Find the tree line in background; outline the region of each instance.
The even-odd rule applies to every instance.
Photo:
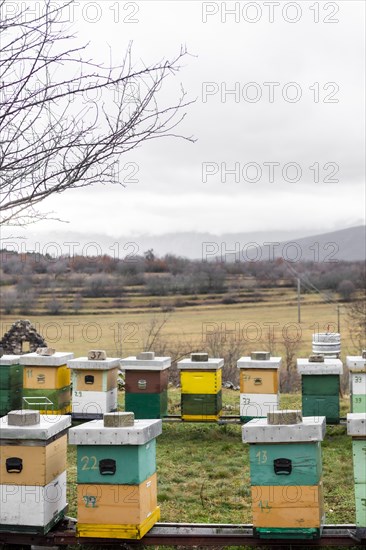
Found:
[[[190,260],[170,254],[160,257],[156,256],[152,250],[128,260],[117,259],[107,255],[95,257],[78,256],[53,258],[47,255],[28,253],[23,254],[1,250],[1,261],[2,311],[8,314],[16,310],[20,313],[34,313],[39,295],[46,294],[48,298],[42,305],[43,310],[51,314],[61,314],[68,296],[68,309],[76,313],[82,311],[85,298],[114,298],[111,307],[121,307],[125,297],[132,294],[154,297],[179,296],[174,303],[175,307],[191,305],[189,300],[201,295],[221,295],[222,304],[232,304],[247,301],[261,301],[261,290],[273,288],[293,288],[296,282],[293,271],[294,264],[290,266],[283,260],[251,262],[234,262]],[[336,294],[337,299],[346,302],[358,301],[365,286],[364,262],[337,262],[333,263],[299,262],[295,264],[296,272],[303,282],[301,292],[305,293],[317,289],[329,295]]]

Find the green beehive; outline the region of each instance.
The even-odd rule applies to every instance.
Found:
[[[218,415],[218,411],[222,410],[222,390],[215,394],[181,394],[181,411],[183,416],[190,415],[196,415],[200,417],[206,417]]]
[[[349,370],[350,386],[350,390],[351,412],[358,413],[366,412],[366,350],[364,350],[361,356],[347,356],[346,358],[347,366]]]
[[[137,419],[141,419],[145,418],[156,419],[167,416],[168,399],[167,390],[163,390],[162,392],[154,394],[126,393],[125,396],[125,409],[129,411],[133,411]]]
[[[3,355],[0,359],[0,416],[6,415],[9,411],[21,408],[22,400],[23,374],[23,368],[19,363],[19,355]]]
[[[340,420],[340,376],[343,371],[343,366],[341,361],[336,358],[325,358],[322,356],[310,356],[310,359],[297,359],[297,370],[301,376],[302,388],[302,412],[303,416],[325,416],[327,423],[338,424]]]
[[[347,415],[347,433],[352,436],[353,459],[355,490],[356,518],[356,538],[366,538],[366,412],[361,413],[352,413]]]

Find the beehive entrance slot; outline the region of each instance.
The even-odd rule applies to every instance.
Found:
[[[10,457],[6,459],[6,469],[7,473],[21,473],[23,466],[22,459],[17,457]]]
[[[273,461],[274,465],[274,471],[276,475],[290,475],[292,471],[292,462],[290,459],[282,458],[278,458]]]
[[[114,475],[116,472],[116,461],[113,459],[103,459],[99,461],[99,470],[101,475]]]

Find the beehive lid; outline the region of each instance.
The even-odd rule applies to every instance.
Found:
[[[366,412],[364,413],[347,413],[347,434],[351,436],[366,437]]]
[[[166,369],[171,366],[171,357],[159,357],[155,356],[154,352],[150,351],[148,352],[142,352],[136,356],[130,356],[123,359],[120,362],[122,370],[130,370],[135,371],[142,370],[161,371]]]
[[[266,369],[271,369],[280,368],[282,359],[281,357],[269,357],[268,359],[258,358],[253,354],[258,354],[258,357],[261,357],[261,354],[266,352],[255,352],[250,356],[244,356],[240,358],[237,362],[237,367],[240,369],[249,369],[251,368],[256,369],[261,368]]]
[[[365,358],[361,356],[347,356],[346,358],[346,362],[347,366],[351,372],[366,372],[366,358]]]
[[[0,439],[29,440],[47,440],[68,428],[71,424],[71,415],[61,415],[57,416],[49,415],[39,415],[39,422],[29,425],[23,425],[21,418],[21,411],[12,411],[8,414],[0,419]],[[18,421],[19,425],[9,424],[9,416],[13,413],[19,413]],[[24,411],[27,413],[35,413],[39,411]]]
[[[324,439],[326,427],[326,420],[323,415],[318,417],[303,417],[302,422],[294,424],[269,424],[266,418],[254,419],[250,421],[242,426],[242,441],[245,443],[285,443],[308,442],[322,441]]]
[[[324,358],[324,362],[313,362],[308,359],[310,358],[298,358],[297,361],[297,369],[299,374],[304,375],[341,375],[343,371],[343,365],[341,360],[336,358]]]
[[[19,364],[19,360],[20,356],[18,355],[4,355],[0,357],[0,366],[4,366],[15,365]]]
[[[94,420],[73,428],[69,429],[69,443],[77,445],[142,445],[150,441],[158,436],[162,433],[162,421],[158,419],[154,420],[143,419],[141,420],[135,420],[133,426],[119,427],[105,427],[104,420]]]
[[[68,368],[73,369],[103,370],[110,370],[114,368],[120,368],[120,358],[108,358],[101,360],[92,360],[87,357],[80,357],[74,359],[70,358],[67,362]]]
[[[177,363],[177,368],[183,370],[218,370],[222,368],[224,364],[224,359],[220,358],[209,358],[207,353],[192,353],[190,357],[182,360]]]
[[[21,355],[19,361],[21,365],[38,366],[43,366],[55,367],[64,365],[70,360],[74,358],[74,354],[69,352],[55,352],[51,355],[41,355],[35,352]]]

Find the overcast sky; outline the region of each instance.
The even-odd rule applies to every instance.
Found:
[[[114,63],[119,61],[129,40],[133,40],[133,55],[148,63],[175,56],[184,43],[192,56],[185,59],[183,68],[168,86],[166,94],[174,100],[182,83],[190,98],[197,98],[196,103],[187,109],[187,116],[179,129],[181,133],[195,136],[197,143],[171,139],[150,142],[120,160],[126,177],[134,171],[125,187],[97,187],[71,191],[44,202],[42,207],[70,223],[44,222],[27,230],[28,234],[55,231],[102,233],[109,236],[149,234],[190,231],[220,233],[282,230],[315,234],[364,223],[365,215],[364,133],[365,51],[365,3],[360,1],[316,2],[218,2],[182,1],[90,2],[83,0],[74,7],[75,18],[74,29],[80,42],[90,41],[89,56],[102,61],[112,51]],[[224,13],[234,9],[236,14]]]

